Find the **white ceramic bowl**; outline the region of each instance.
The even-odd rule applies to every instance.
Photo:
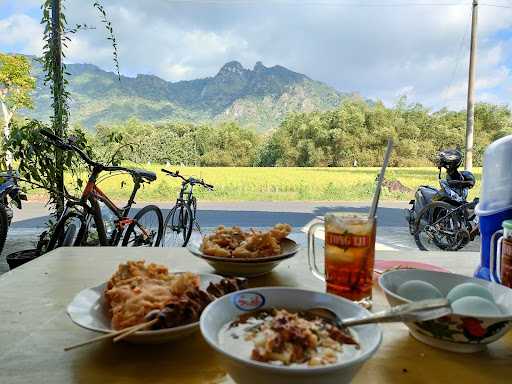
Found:
[[[107,305],[103,295],[107,282],[94,287],[85,289],[78,293],[67,307],[67,312],[72,321],[76,324],[84,328],[101,333],[107,333],[115,331],[111,327],[111,318],[109,314]],[[198,330],[199,326],[199,322],[194,323],[172,328],[157,330],[139,331],[125,338],[126,341],[141,344],[155,344],[164,343],[185,337]],[[217,283],[223,278],[217,275],[209,274],[199,274],[201,283],[201,288],[206,289],[210,282]]]
[[[456,352],[476,352],[484,349],[487,344],[497,340],[509,331],[512,324],[512,289],[498,284],[475,278],[456,274],[415,269],[405,269],[387,272],[380,276],[379,283],[383,290],[389,303],[393,306],[406,303],[411,301],[397,295],[396,291],[402,283],[412,280],[423,280],[437,287],[445,297],[452,288],[462,283],[471,282],[486,287],[491,293],[496,303],[504,314],[500,316],[463,316],[456,313],[438,319],[422,322],[405,323],[410,330],[412,336],[421,341],[432,346]]]
[[[268,257],[250,258],[231,258],[219,257],[203,254],[200,249],[201,241],[195,241],[190,243],[187,247],[192,254],[204,260],[210,264],[218,274],[226,276],[251,277],[262,275],[268,273],[284,260],[294,256],[300,250],[300,246],[294,241],[285,237],[281,242],[282,253],[278,255]]]
[[[273,365],[255,361],[238,356],[233,351],[225,350],[219,345],[218,336],[219,332],[224,325],[236,319],[239,315],[262,308],[283,308],[293,310],[303,310],[315,307],[323,307],[331,309],[342,318],[367,316],[369,312],[351,301],[329,294],[292,288],[280,287],[268,287],[249,289],[233,293],[223,297],[210,304],[203,312],[200,321],[201,332],[207,343],[222,355],[227,369],[230,375],[238,384],[259,384],[263,383],[282,384],[292,383],[297,384],[338,384],[349,383],[362,365],[367,360],[377,351],[382,339],[382,332],[379,326],[374,324],[351,327],[361,346],[360,351],[353,357],[335,364],[318,367],[290,367]]]

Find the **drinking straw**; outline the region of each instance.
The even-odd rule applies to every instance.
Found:
[[[373,219],[376,215],[378,205],[383,181],[386,169],[392,152],[393,146],[393,140],[390,138],[388,138],[387,149],[384,157],[384,161],[379,174],[377,185],[373,198],[372,205],[369,214],[369,218]]]

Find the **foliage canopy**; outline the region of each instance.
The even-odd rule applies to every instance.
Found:
[[[132,149],[123,151],[122,159],[143,163],[152,162],[194,166],[287,166],[312,167],[323,166],[330,167],[353,166],[354,162],[359,166],[380,166],[388,135],[394,139],[396,146],[391,162],[391,166],[427,166],[439,149],[463,147],[465,134],[465,111],[454,112],[445,109],[432,113],[420,104],[408,104],[403,100],[393,107],[387,107],[380,102],[372,104],[357,98],[345,99],[335,110],[304,113],[294,113],[287,116],[277,128],[265,134],[258,134],[253,130],[241,127],[237,123],[199,124],[171,122],[157,124],[145,123],[135,119],[128,120],[125,124],[99,125],[93,147],[114,152],[113,145],[126,145]],[[475,164],[480,164],[485,147],[493,141],[512,132],[511,112],[508,107],[482,103],[475,107]],[[114,135],[118,139],[115,143],[111,140]]]

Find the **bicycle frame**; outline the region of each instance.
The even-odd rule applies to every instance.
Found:
[[[137,178],[133,177],[134,183],[134,187],[126,205],[120,208],[96,185],[97,179],[102,170],[98,167],[94,167],[86,185],[79,200],[67,200],[65,208],[59,220],[64,219],[72,207],[80,206],[85,211],[81,213],[81,227],[78,234],[79,238],[83,238],[92,219],[94,222],[97,230],[99,241],[101,245],[114,246],[118,245],[122,237],[124,228],[135,221],[128,216],[141,183]],[[117,218],[115,224],[115,228],[109,239],[107,235],[99,203],[102,202]]]
[[[179,196],[177,200],[178,201],[184,202],[191,203],[193,194],[193,185],[188,182],[182,182],[182,185]],[[186,195],[186,200],[185,198]]]
[[[88,165],[91,172],[87,183],[79,199],[71,197],[65,193],[66,203],[64,210],[57,223],[58,229],[51,235],[49,249],[53,249],[59,240],[58,236],[64,235],[68,237],[74,235],[77,226],[69,232],[64,227],[68,218],[78,218],[81,222],[77,238],[65,240],[68,246],[72,240],[74,245],[82,245],[91,219],[95,222],[100,245],[118,245],[127,224],[129,230],[135,234],[135,239],[142,239],[144,244],[148,240],[153,240],[153,231],[149,231],[137,221],[148,211],[155,211],[158,220],[157,245],[160,240],[162,224],[161,211],[155,206],[147,206],[141,215],[137,214],[133,219],[128,217],[129,213],[137,192],[142,183],[156,181],[156,175],[152,172],[115,166],[104,165],[91,159],[84,151],[75,145],[75,141],[71,138],[64,140],[47,130],[41,129],[39,133],[47,139],[50,143],[64,151],[73,151]],[[99,176],[103,171],[110,172],[125,172],[131,175],[134,183],[134,187],[127,203],[124,207],[120,208],[101,191],[96,184]],[[108,239],[100,207],[101,202],[117,217],[110,239]],[[82,209],[70,213],[70,209],[78,206]],[[127,245],[130,239],[126,236],[123,240],[123,245]],[[134,230],[135,226],[142,232],[137,235]],[[44,239],[39,242],[43,245]],[[129,235],[128,231],[125,236]]]

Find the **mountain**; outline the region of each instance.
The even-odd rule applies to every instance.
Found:
[[[245,126],[254,126],[259,132],[277,126],[288,113],[331,109],[337,106],[347,94],[339,92],[325,84],[280,66],[267,67],[258,61],[253,69],[246,69],[238,61],[232,61],[225,64],[215,76],[206,78],[187,81],[169,82],[156,76],[139,74],[135,77],[121,76],[120,81],[114,73],[105,71],[94,65],[88,64],[68,64],[70,100],[72,122],[79,122],[88,128],[93,129],[97,123],[121,122],[131,117],[136,117],[142,120],[155,122],[168,120],[193,122],[233,120]],[[49,119],[51,98],[49,88],[43,84],[44,75],[40,63],[32,59],[33,74],[38,82],[34,94],[35,108],[25,114],[43,120]]]

